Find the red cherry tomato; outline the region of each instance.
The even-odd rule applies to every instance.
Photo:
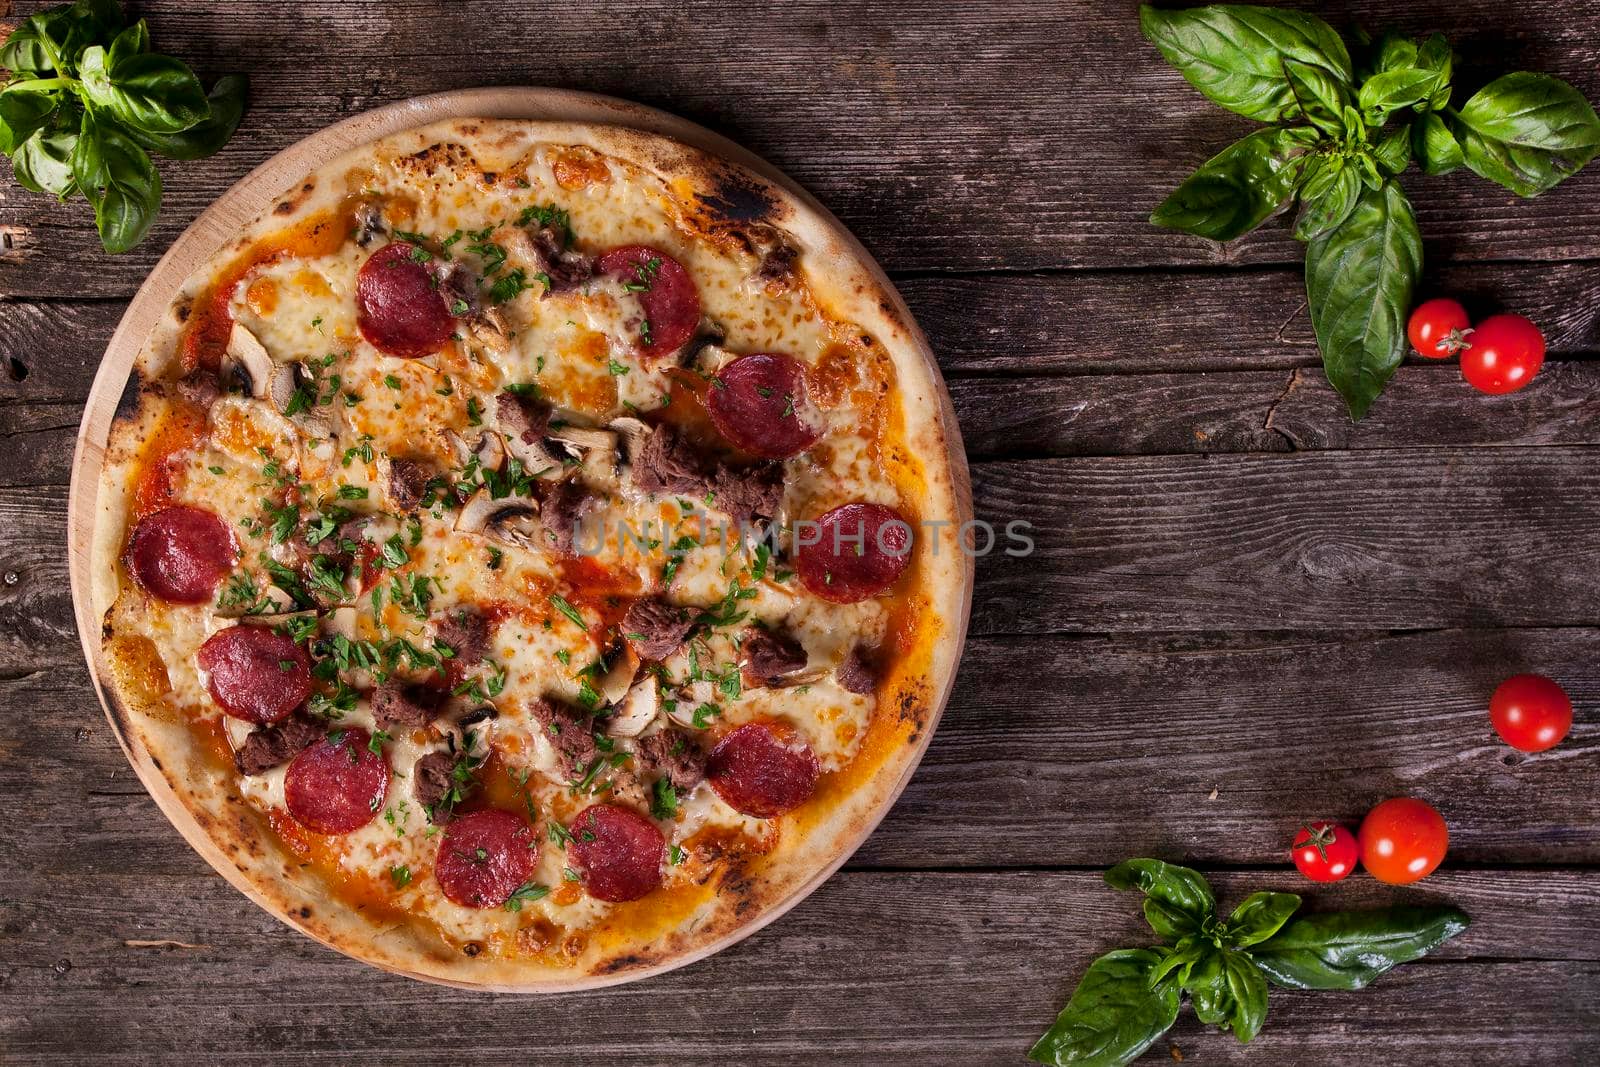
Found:
[[[1473,332],[1466,309],[1456,300],[1438,298],[1424,302],[1412,312],[1408,326],[1408,335],[1412,346],[1421,356],[1445,360],[1466,347],[1466,337]]]
[[[1442,817],[1429,803],[1413,798],[1395,798],[1380,803],[1368,813],[1359,830],[1361,863],[1377,880],[1391,884],[1406,884],[1420,880],[1435,870],[1446,854],[1448,843],[1448,830]]]
[[[1352,873],[1357,865],[1359,846],[1355,835],[1345,827],[1327,822],[1317,822],[1306,828],[1302,828],[1293,840],[1291,852],[1296,866],[1305,877],[1316,882],[1329,882],[1341,880]]]
[[[1478,324],[1461,356],[1461,368],[1464,378],[1478,390],[1491,394],[1509,393],[1527,386],[1542,364],[1546,349],[1544,337],[1535,324],[1523,316],[1502,314],[1489,317]]]
[[[1541,752],[1556,746],[1567,734],[1573,722],[1573,705],[1565,691],[1554,681],[1536,674],[1524,674],[1510,677],[1496,689],[1490,700],[1490,720],[1495,730],[1506,743],[1517,750],[1529,753]]]

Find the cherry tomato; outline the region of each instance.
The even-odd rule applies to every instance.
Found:
[[[1505,394],[1524,388],[1542,365],[1546,349],[1544,337],[1535,324],[1523,316],[1502,314],[1489,317],[1478,324],[1461,356],[1461,368],[1464,378],[1478,390],[1491,394]]]
[[[1456,300],[1437,298],[1422,303],[1412,312],[1408,326],[1408,335],[1412,346],[1421,355],[1428,358],[1445,359],[1454,355],[1467,345],[1466,339],[1472,332],[1468,315],[1464,307]]]
[[[1536,674],[1521,674],[1507,679],[1495,691],[1490,700],[1490,720],[1495,730],[1506,743],[1517,750],[1529,753],[1541,752],[1556,746],[1567,734],[1573,722],[1573,706],[1567,694],[1556,682]]]
[[[1353,872],[1357,864],[1359,848],[1355,834],[1345,827],[1327,822],[1317,822],[1306,828],[1302,828],[1293,840],[1291,852],[1296,866],[1305,877],[1316,882],[1329,882],[1341,880]]]
[[[1394,798],[1380,803],[1367,814],[1359,830],[1360,858],[1363,865],[1377,880],[1391,884],[1406,884],[1422,879],[1435,870],[1446,854],[1448,843],[1448,831],[1442,816],[1427,802],[1411,798]]]

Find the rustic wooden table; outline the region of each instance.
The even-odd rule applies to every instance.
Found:
[[[1531,203],[1466,176],[1408,177],[1427,242],[1427,287],[1530,313],[1549,332],[1553,357],[1530,389],[1499,400],[1473,394],[1452,366],[1407,364],[1364,424],[1351,426],[1321,374],[1302,304],[1298,246],[1280,224],[1226,248],[1157,231],[1145,218],[1169,187],[1246,125],[1202,100],[1141,41],[1131,2],[840,4],[795,0],[759,13],[736,4],[143,0],[157,43],[210,73],[249,71],[253,101],[236,141],[209,162],[169,169],[162,222],[134,255],[102,255],[81,202],[65,205],[0,187],[0,774],[0,1059],[8,1063],[431,1062],[1014,1063],[1052,1018],[1095,953],[1147,937],[1132,901],[1103,886],[1099,871],[1132,854],[1198,864],[1226,894],[1308,886],[1286,869],[1285,842],[1309,818],[1358,819],[1373,801],[1404,792],[1435,801],[1453,831],[1447,867],[1412,892],[1357,879],[1309,895],[1323,908],[1416,898],[1454,901],[1476,920],[1466,936],[1358,994],[1274,994],[1266,1030],[1247,1049],[1185,1017],[1152,1055],[1205,1063],[1577,1063],[1600,1058],[1600,380],[1600,166]],[[418,93],[485,84],[563,85],[631,97],[709,124],[784,167],[852,226],[895,277],[938,351],[963,421],[981,515],[1035,522],[1039,554],[980,565],[972,634],[956,694],[921,771],[891,815],[842,873],[785,918],[720,956],[646,983],[585,995],[520,1000],[427,987],[364,968],[282,927],[231,889],[189,850],[131,776],[95,704],[71,621],[63,533],[72,440],[96,362],[126,302],[166,245],[221,191],[268,155],[337,118]],[[1418,0],[1391,14],[1379,0],[1348,0],[1324,14],[1452,35],[1469,78],[1523,68],[1555,72],[1600,99],[1600,0]],[[1580,703],[1579,725],[1557,751],[1525,759],[1496,742],[1484,713],[1493,684],[1520,668],[1553,673]]]

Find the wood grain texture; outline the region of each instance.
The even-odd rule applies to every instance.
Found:
[[[1063,5],[1043,0],[956,6],[936,0],[870,6],[805,0],[743,13],[713,3],[653,4],[624,0],[541,8],[536,18],[510,18],[496,0],[354,0],[285,7],[271,0],[231,0],[225,5],[149,0],[139,5],[161,49],[192,59],[208,76],[243,69],[252,77],[252,107],[238,137],[218,158],[169,170],[163,216],[144,248],[85,273],[79,263],[99,251],[84,205],[5,201],[0,208],[10,247],[0,247],[0,296],[128,296],[175,234],[236,178],[304,133],[365,109],[425,92],[484,85],[574,86],[664,106],[731,136],[798,178],[846,221],[890,268],[940,270],[1299,262],[1300,248],[1280,223],[1226,247],[1157,231],[1146,216],[1194,167],[1251,127],[1199,97],[1140,36],[1132,2]],[[1325,9],[1336,22],[1446,32],[1462,54],[1457,82],[1463,93],[1510,69],[1543,70],[1566,77],[1591,96],[1600,95],[1596,41],[1580,29],[1600,18],[1600,0],[1509,8],[1492,0],[1419,0],[1400,9],[1377,0],[1346,0]],[[1594,258],[1595,246],[1583,237],[1600,223],[1600,171],[1590,170],[1537,201],[1525,202],[1468,174],[1406,178],[1432,258],[1449,260]]]

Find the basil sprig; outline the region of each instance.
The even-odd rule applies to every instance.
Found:
[[[1116,1067],[1139,1057],[1174,1024],[1185,994],[1201,1022],[1231,1031],[1243,1043],[1255,1038],[1266,1018],[1269,983],[1297,990],[1359,990],[1395,965],[1421,957],[1467,927],[1469,919],[1457,909],[1410,907],[1294,916],[1302,901],[1295,893],[1255,892],[1221,919],[1209,884],[1198,871],[1152,859],[1131,859],[1108,870],[1105,877],[1113,888],[1143,892],[1145,918],[1164,943],[1161,947],[1120,949],[1094,960],[1055,1023],[1029,1051],[1029,1058],[1041,1064]]]
[[[183,160],[203,158],[219,150],[231,137],[243,113],[247,83],[242,75],[222,77],[209,95],[191,69],[180,60],[153,52],[145,20],[127,26],[117,0],[77,0],[30,16],[0,46],[0,66],[12,73],[0,92],[0,152],[11,158],[15,179],[26,189],[67,199],[81,192],[93,209],[101,241],[107,252],[125,252],[141,241],[158,215],[162,183],[148,152]]]
[[[1215,5],[1183,11],[1140,8],[1141,29],[1163,55],[1198,91],[1228,110],[1271,125],[1236,142],[1204,164],[1150,216],[1156,225],[1226,242],[1298,203],[1295,236],[1308,244],[1306,279],[1309,310],[1327,373],[1354,420],[1363,417],[1406,353],[1405,323],[1423,260],[1414,213],[1396,179],[1414,161],[1428,175],[1466,168],[1527,198],[1545,192],[1587,164],[1600,150],[1600,118],[1586,99],[1568,83],[1543,74],[1514,73],[1491,82],[1457,109],[1451,107],[1455,56],[1447,40],[1437,33],[1420,41],[1389,33],[1375,40],[1359,33],[1355,52],[1321,18],[1290,10],[1240,5]]]

